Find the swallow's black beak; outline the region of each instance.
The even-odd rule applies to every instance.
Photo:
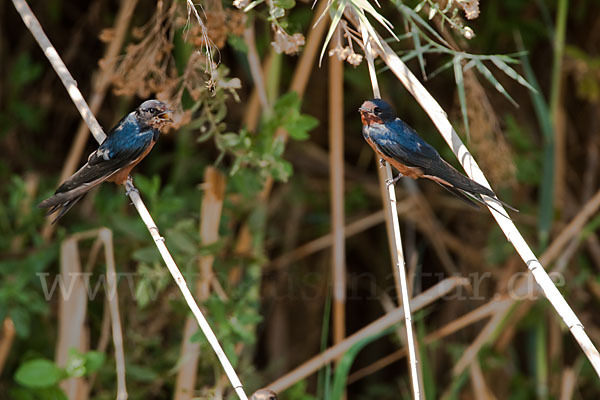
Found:
[[[171,117],[172,110],[167,109],[167,110],[164,111],[157,115],[160,119],[165,121],[168,122],[173,122],[173,120]]]

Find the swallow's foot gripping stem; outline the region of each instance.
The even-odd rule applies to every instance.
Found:
[[[388,187],[391,185],[395,185],[399,179],[403,177],[404,176],[400,173],[398,173],[398,175],[394,178],[387,179],[385,182],[387,187]]]
[[[379,164],[380,168],[384,168],[386,166],[386,162],[385,159],[381,158],[379,160]]]
[[[125,183],[126,192],[126,196],[129,196],[131,193],[136,192],[134,193],[139,193],[138,189],[134,187],[132,178],[129,174]]]

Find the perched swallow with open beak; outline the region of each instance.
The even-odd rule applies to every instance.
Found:
[[[126,116],[112,129],[97,150],[90,154],[86,164],[60,185],[53,196],[41,202],[37,207],[49,209],[48,215],[58,212],[57,217],[53,220],[53,224],[59,219],[79,200],[90,190],[105,181],[109,181],[118,184],[124,184],[127,180],[131,171],[150,151],[156,142],[162,129],[173,121],[167,105],[157,100],[149,100],[142,103],[137,109]]]
[[[482,194],[502,204],[515,211],[517,210],[498,199],[494,192],[462,174],[443,159],[436,150],[419,136],[414,129],[395,116],[395,112],[388,103],[380,99],[372,99],[364,102],[359,109],[363,126],[362,131],[364,139],[383,160],[390,163],[399,173],[397,177],[390,180],[387,184],[395,184],[401,176],[406,176],[414,179],[421,178],[426,178],[434,181],[471,206],[478,208],[476,202],[484,204]]]

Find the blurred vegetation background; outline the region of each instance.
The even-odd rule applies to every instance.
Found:
[[[343,18],[320,63],[318,59],[332,20],[325,14],[307,65],[299,62],[309,48],[318,7],[301,0],[202,2],[201,23],[189,17],[186,2],[140,0],[72,2],[49,0],[29,3],[106,130],[147,98],[166,100],[177,111],[176,127],[162,136],[151,154],[134,171],[134,180],[173,255],[249,393],[272,382],[334,344],[332,312],[332,211],[341,209],[345,218],[345,335],[350,335],[398,306],[374,154],[362,139],[358,106],[373,95],[356,29]],[[129,399],[235,398],[205,338],[186,323],[188,310],[143,224],[121,189],[107,183],[86,197],[55,226],[50,227],[36,204],[54,192],[62,174],[80,166],[97,145],[80,125],[80,115],[10,1],[0,1],[0,75],[0,318],[3,322],[0,346],[0,397],[14,399],[115,399],[117,386],[106,294],[106,261],[94,232],[74,251],[65,249],[71,235],[105,226],[112,232]],[[501,199],[522,211],[512,217],[547,269],[556,269],[560,289],[595,343],[600,343],[600,245],[597,209],[600,108],[600,2],[589,0],[391,1],[372,6],[391,23],[397,38],[388,41],[446,111]],[[600,396],[600,383],[582,352],[544,299],[497,304],[493,300],[514,299],[516,279],[527,270],[487,211],[471,209],[431,182],[402,182],[397,188],[405,253],[414,297],[450,277],[464,277],[471,282],[414,314],[426,398],[592,399]],[[410,399],[408,371],[401,351],[403,339],[398,329],[385,331],[356,343],[342,358],[304,379],[291,380],[280,399]],[[425,113],[391,73],[377,61],[383,98],[452,164],[459,165]],[[343,164],[330,164],[329,109],[334,96],[343,101]],[[331,204],[330,167],[343,169],[343,203]],[[75,280],[86,285],[76,303],[63,301],[72,281],[60,271],[79,271]],[[343,92],[328,91],[330,67],[343,59]],[[544,253],[568,226],[571,234],[557,252]],[[370,23],[381,34],[392,38],[376,17]],[[200,352],[193,368],[186,364],[189,351]],[[348,4],[365,9],[367,0],[348,0]],[[585,209],[589,213],[575,225],[569,223]],[[72,334],[79,342],[66,345]]]

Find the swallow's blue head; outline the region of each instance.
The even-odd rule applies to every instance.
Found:
[[[392,121],[396,118],[395,113],[391,106],[385,101],[381,99],[374,99],[365,101],[359,109],[359,111],[361,114],[361,118],[364,125],[369,125],[372,123],[384,123]]]
[[[149,126],[156,129],[160,129],[173,121],[171,118],[171,112],[165,103],[152,99],[154,100],[148,100],[144,102],[136,109],[135,114],[137,119],[141,125]]]

